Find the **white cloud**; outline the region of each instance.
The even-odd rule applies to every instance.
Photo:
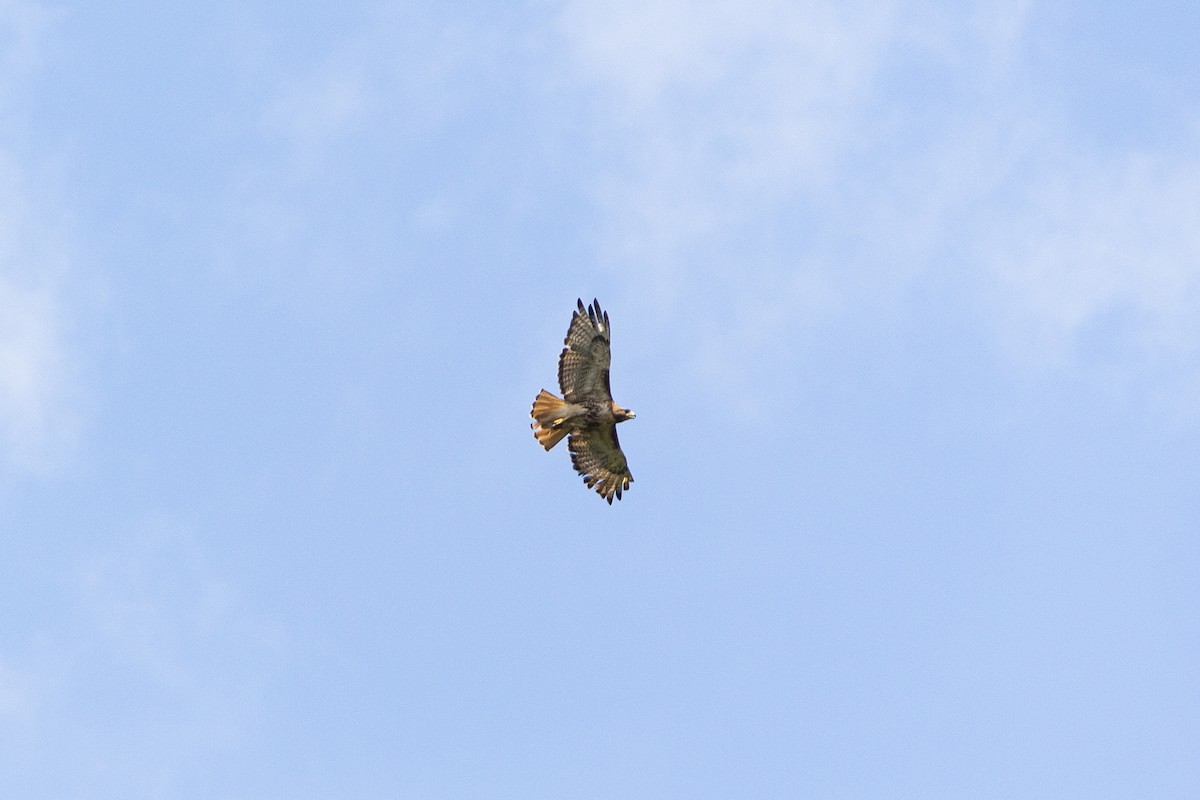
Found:
[[[43,205],[32,202],[19,168],[0,151],[0,463],[21,471],[41,472],[57,466],[73,446],[79,428],[78,395],[72,354],[66,340],[62,285],[68,260],[62,237]]]
[[[596,187],[611,219],[605,239],[618,255],[661,264],[680,251],[775,221],[771,217],[798,201],[825,209],[852,204],[885,202],[899,165],[927,159],[921,141],[905,149],[890,141],[909,121],[893,117],[920,113],[893,103],[895,93],[924,99],[925,87],[906,83],[905,77],[955,69],[982,90],[1018,51],[1029,0],[996,0],[942,10],[911,2],[830,4],[774,0],[683,2],[676,0],[607,3],[573,0],[558,20],[574,75],[597,92],[596,136],[608,143],[611,157],[601,168]],[[979,115],[954,111],[949,127]],[[807,218],[782,223],[801,230],[813,223]],[[929,203],[925,193],[902,200]],[[907,215],[909,208],[895,208],[892,214]],[[863,198],[864,182],[875,196]],[[952,134],[942,141],[959,147]]]
[[[257,145],[234,157],[225,176],[228,188],[218,210],[221,221],[214,236],[216,268],[230,285],[256,284],[326,299],[330,293],[355,290],[346,270],[375,269],[376,259],[360,251],[395,246],[395,226],[405,212],[369,198],[372,192],[417,191],[404,183],[413,147],[445,133],[445,123],[473,97],[479,97],[481,64],[494,58],[495,45],[471,18],[407,3],[372,6],[341,18],[342,24],[304,40],[301,48],[281,38],[273,15],[251,10],[262,18],[245,25],[240,17],[237,36],[245,42],[244,96],[256,99],[248,106],[230,108],[227,123]],[[453,194],[442,192],[416,200],[415,224],[437,227],[453,217]],[[339,214],[347,214],[345,224],[330,222]],[[394,173],[394,182],[379,178]]]
[[[1010,335],[1019,339],[1027,353],[1036,349],[1044,359],[1061,360],[1088,343],[1088,336],[1111,336],[1114,325],[1129,342],[1132,357],[1188,360],[1200,352],[1200,178],[1200,159],[1194,155],[1161,153],[1156,155],[1135,154],[1106,159],[1064,157],[1057,168],[1046,166],[1015,205],[1016,211],[986,235],[986,258],[995,279]]]
[[[282,639],[279,627],[251,608],[242,592],[213,566],[199,540],[188,526],[168,519],[148,520],[106,550],[81,564],[69,630],[58,632],[67,638],[58,645],[67,655],[55,701],[95,695],[108,696],[119,710],[118,730],[103,738],[95,737],[88,720],[63,707],[64,717],[46,720],[51,729],[83,750],[85,776],[99,763],[106,767],[93,778],[109,786],[157,786],[159,795],[178,795],[197,760],[237,751],[261,719],[261,696]],[[111,729],[111,711],[100,724]]]
[[[13,285],[0,275],[0,430],[8,459],[15,465],[26,468],[42,468],[55,461],[53,452],[73,439],[77,425],[75,415],[66,408],[67,380],[66,356],[58,332],[56,301],[52,289],[26,289]]]
[[[483,30],[456,21],[453,15],[412,6],[378,7],[364,14],[357,24],[315,41],[299,63],[287,52],[275,52],[269,27],[274,23],[269,18],[256,49],[272,53],[268,68],[252,77],[269,87],[264,107],[258,110],[263,133],[272,140],[282,139],[307,166],[313,166],[343,144],[384,141],[394,147],[403,145],[406,135],[437,130],[440,122],[474,94],[479,69],[490,69],[496,45]]]
[[[946,206],[930,196],[922,168],[905,171],[915,152],[891,145],[896,122],[889,117],[886,68],[898,49],[916,50],[925,58],[969,60],[975,50],[987,49],[999,60],[1022,15],[1001,13],[991,28],[972,10],[946,15],[897,3],[715,2],[603,3],[574,0],[558,21],[575,77],[596,97],[596,135],[609,157],[594,176],[594,190],[605,215],[597,228],[598,262],[633,265],[638,281],[636,296],[665,316],[677,311],[710,327],[692,332],[704,341],[704,362],[693,366],[694,377],[737,393],[758,361],[747,355],[767,351],[784,360],[805,329],[861,303],[861,298],[902,287],[941,229]],[[948,178],[945,187],[955,193],[963,190]],[[980,49],[980,38],[996,44]]]
[[[864,7],[772,1],[687,3],[674,1],[601,3],[579,0],[567,6],[559,22],[578,76],[598,90],[603,110],[597,116],[605,139],[614,142],[615,159],[602,177],[599,193],[614,226],[606,237],[618,260],[642,257],[660,264],[670,263],[681,250],[721,234],[800,192],[819,190],[835,175],[839,160],[861,135],[851,126],[893,29],[889,5]]]
[[[39,4],[14,0],[0,0],[0,104],[19,87],[27,73],[37,65],[42,48],[42,40],[47,28],[56,15]]]
[[[23,119],[13,100],[22,92],[44,49],[43,40],[54,15],[35,3],[0,2],[0,130],[0,466],[23,471],[45,471],[60,462],[75,439],[78,426],[71,355],[64,336],[64,306],[61,289],[67,261],[66,249],[47,201],[30,187],[40,185],[28,177],[29,169],[15,155],[4,139]]]
[[[308,76],[296,85],[288,87],[283,95],[274,101],[266,110],[264,120],[267,129],[283,136],[292,143],[296,160],[308,169],[325,156],[331,144],[353,132],[361,122],[365,109],[365,89],[360,71],[351,64],[326,64],[318,73]]]
[[[602,3],[591,0],[575,0],[566,6],[558,23],[585,75],[607,85],[632,112],[689,94],[696,97],[745,89],[751,103],[764,87],[773,90],[762,99],[791,105],[795,111],[816,99],[836,96],[852,84],[873,55],[871,46],[889,25],[889,4],[856,7],[852,3],[836,10],[825,4],[770,0],[686,2],[679,0],[623,1]]]
[[[193,533],[185,526],[161,519],[141,524],[136,532],[111,550],[87,561],[81,568],[78,606],[84,637],[96,641],[108,661],[148,679],[149,683],[196,713],[235,713],[237,694],[252,687],[246,676],[277,634],[248,613],[234,588],[213,570]]]
[[[26,719],[31,715],[34,703],[34,694],[29,677],[0,663],[0,719],[9,721]]]
[[[64,796],[83,786],[102,796],[178,796],[200,761],[237,751],[261,719],[261,694],[282,640],[279,626],[253,609],[242,591],[215,568],[190,526],[165,518],[150,518],[115,536],[99,536],[105,542],[92,555],[76,558],[67,575],[50,577],[46,589],[66,585],[59,602],[42,609],[23,640],[7,642],[0,663],[0,771],[46,789],[46,796]],[[61,774],[44,769],[50,763],[63,770]]]
[[[591,179],[605,212],[597,231],[599,262],[636,265],[640,294],[667,313],[685,303],[713,306],[692,316],[720,320],[706,351],[711,372],[736,375],[746,370],[744,354],[796,332],[834,310],[866,306],[887,296],[900,303],[915,276],[953,269],[955,284],[980,293],[964,302],[997,315],[1000,336],[1021,352],[1044,351],[1059,366],[1084,364],[1083,350],[1096,345],[1169,364],[1195,360],[1200,327],[1200,158],[1166,148],[1139,153],[1079,141],[1081,126],[1032,73],[1028,43],[1033,5],[1027,0],[994,0],[951,8],[911,2],[856,6],[774,2],[601,2],[573,0],[558,21],[575,75],[594,91],[597,134],[611,156]],[[1037,30],[1039,41],[1074,33]]]

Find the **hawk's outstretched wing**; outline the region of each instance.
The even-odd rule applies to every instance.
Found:
[[[586,309],[581,300],[577,300],[578,307],[573,315],[560,358],[558,375],[560,387],[567,402],[578,402],[588,399],[612,400],[609,378],[609,371],[611,356],[608,314],[601,311],[598,301],[594,300]]]
[[[611,504],[614,496],[620,500],[623,489],[628,489],[633,480],[625,456],[621,451],[614,424],[599,429],[572,433],[567,441],[573,466],[580,474],[589,488],[593,488]]]

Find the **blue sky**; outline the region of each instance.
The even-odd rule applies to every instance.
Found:
[[[1200,499],[1200,109],[1197,5],[1188,3],[678,2],[79,4],[0,0],[0,794],[28,798],[1194,797],[1200,794]],[[599,297],[613,321],[615,399],[639,414],[621,432],[636,484],[612,508],[584,488],[561,448],[546,455],[528,431],[531,398],[552,380],[575,298]]]

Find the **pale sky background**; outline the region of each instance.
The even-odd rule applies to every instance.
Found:
[[[1193,3],[546,0],[510,3],[0,2],[0,796],[8,798],[1051,798],[1200,798],[1200,5]],[[612,508],[582,486],[563,448],[543,453],[527,427],[533,395],[550,387],[572,306],[595,296],[612,316],[615,398],[639,414],[620,431],[636,483]]]

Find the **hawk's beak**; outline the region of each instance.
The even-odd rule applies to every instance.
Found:
[[[632,420],[636,418],[636,413],[635,415],[633,411],[628,411],[628,419]]]

